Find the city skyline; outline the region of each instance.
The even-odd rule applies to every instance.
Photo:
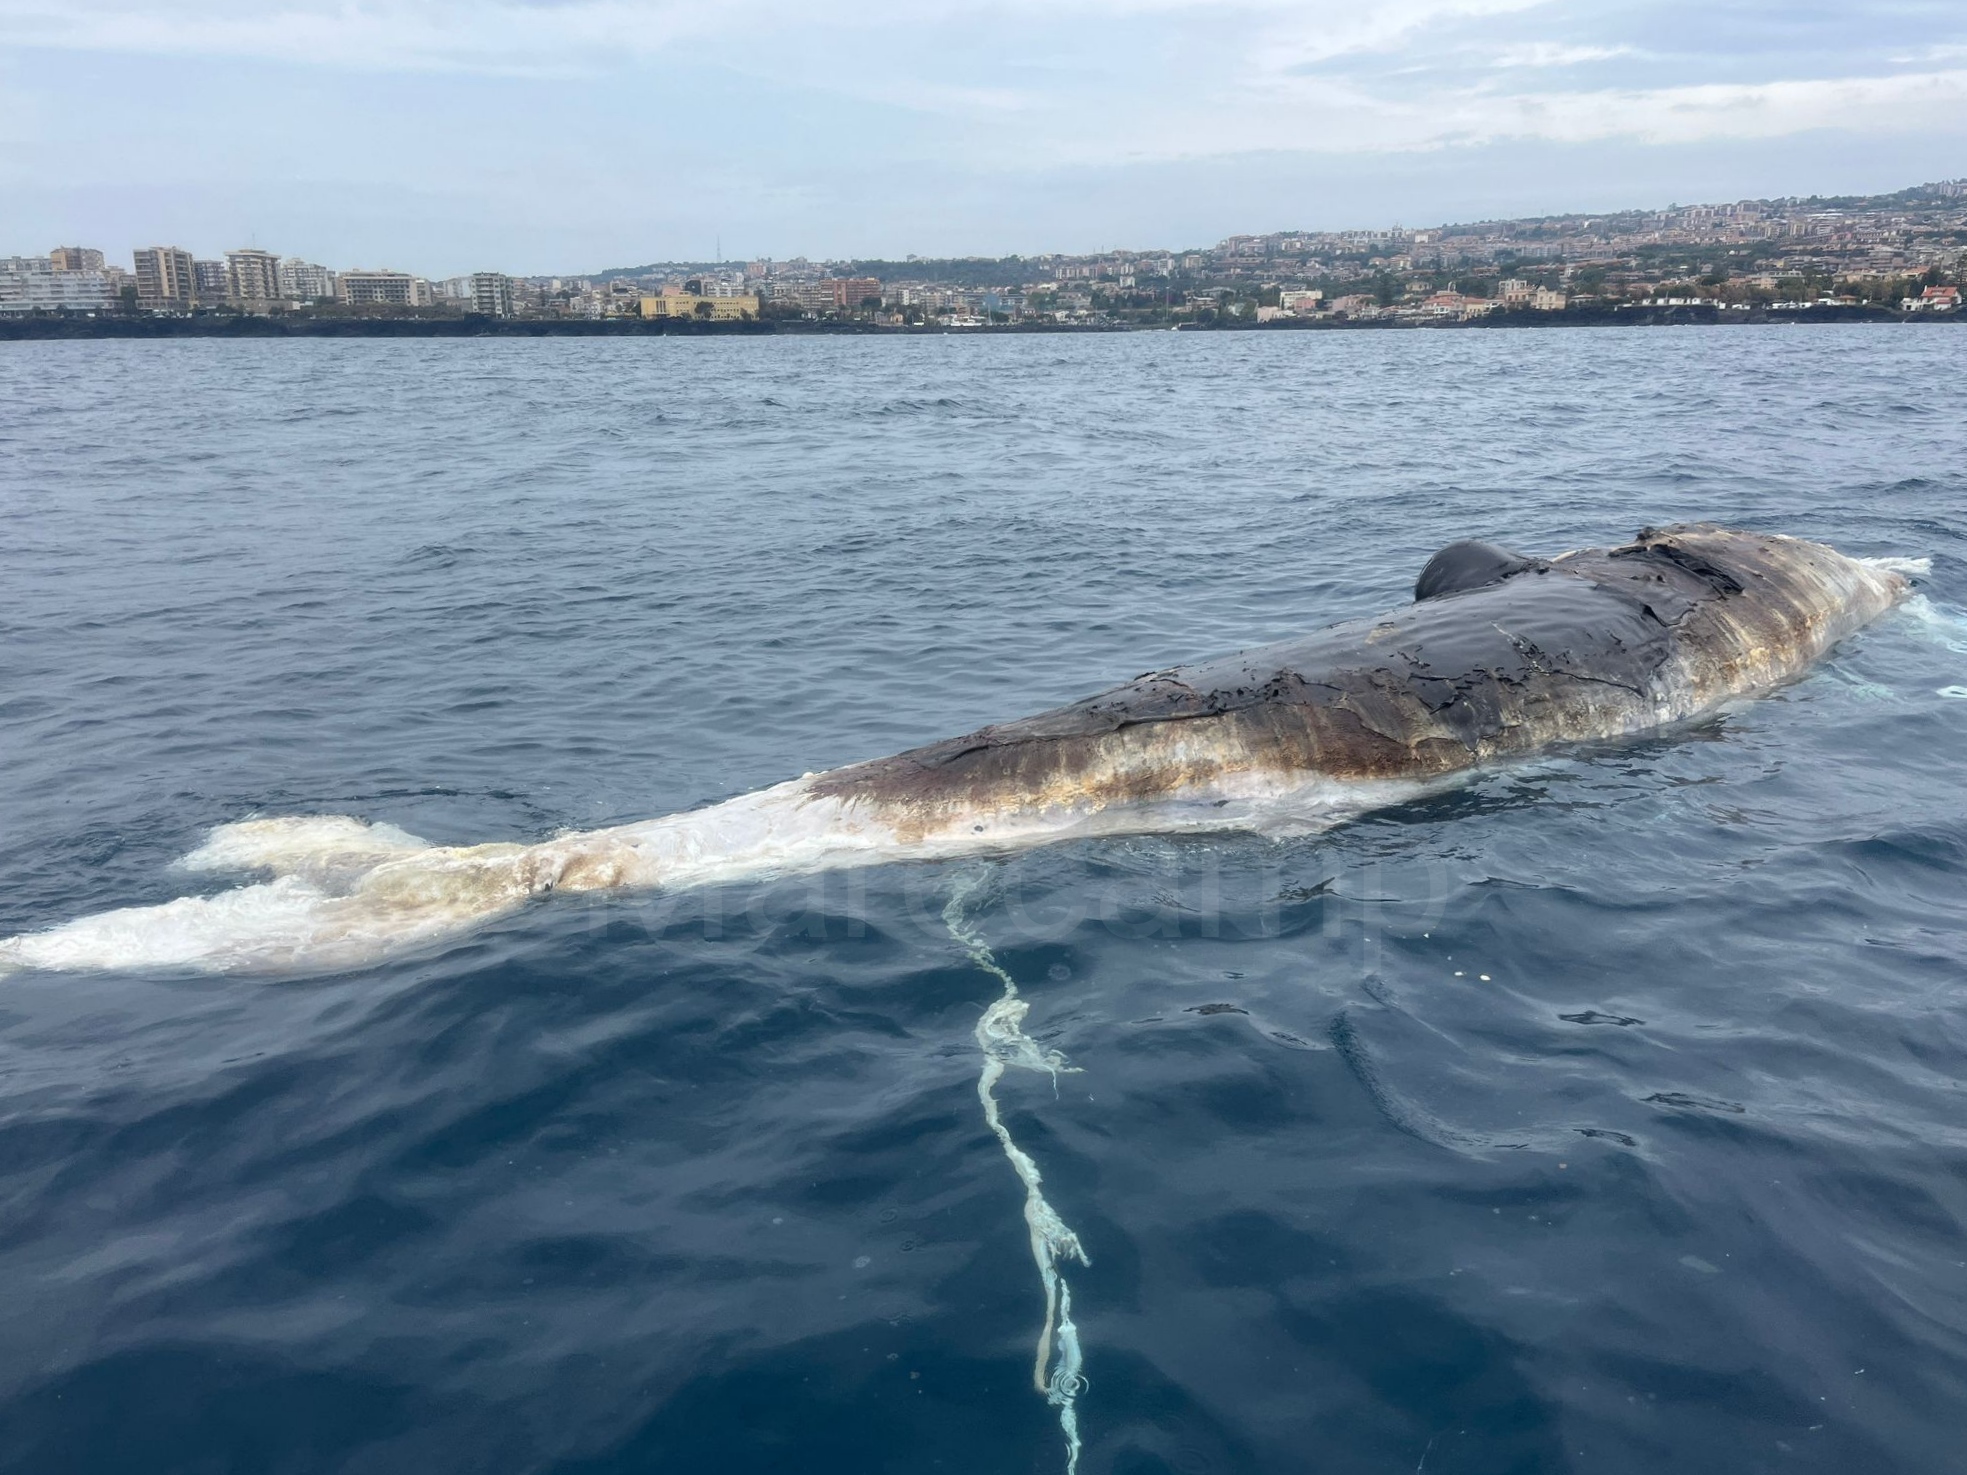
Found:
[[[592,272],[627,261],[754,256],[848,259],[1099,251],[1132,242],[1198,243],[1246,230],[1355,228],[1778,195],[1868,193],[1959,173],[1967,151],[1967,16],[1949,5],[1864,3],[1820,9],[1650,0],[1616,8],[1522,0],[1406,0],[1367,8],[1318,3],[1179,4],[1171,0],[964,0],[842,8],[751,0],[711,12],[648,0],[459,6],[444,0],[384,0],[359,8],[300,0],[272,12],[231,0],[0,0],[0,178],[13,238],[141,243],[193,239],[201,252],[263,242],[312,260],[412,263],[426,274]]]
[[[1638,307],[1780,312],[1821,308],[1956,313],[1967,262],[1967,179],[1950,179],[1870,197],[1757,198],[1674,207],[1336,232],[1287,231],[1230,236],[1208,247],[1124,249],[1103,253],[905,261],[652,262],[595,274],[529,277],[487,271],[436,282],[397,269],[337,269],[253,247],[202,259],[179,246],[138,248],[127,272],[94,247],[61,245],[42,257],[0,256],[0,318],[45,313],[189,315],[214,311],[255,316],[501,318],[604,320],[689,318],[709,323],[825,321],[892,327],[937,325],[1228,326],[1284,322],[1435,324],[1509,312],[1604,314]]]
[[[1762,206],[1777,214],[1791,214],[1842,201],[1862,217],[1877,213],[1884,202],[1908,194],[1946,200],[1967,200],[1967,177],[1908,184],[1901,180],[1888,190],[1840,195],[1751,195],[1729,200],[1685,200],[1657,204],[1627,203],[1598,208],[1581,207],[1538,215],[1376,222],[1326,229],[1298,225],[1231,233],[1209,242],[1119,242],[1091,251],[1049,250],[1005,254],[961,253],[937,257],[916,251],[887,257],[734,256],[650,258],[644,262],[526,272],[483,263],[473,270],[446,274],[411,270],[396,259],[323,266],[303,252],[270,251],[255,243],[207,251],[173,242],[130,247],[130,258],[137,264],[148,251],[173,250],[218,272],[234,257],[261,258],[293,268],[339,275],[373,274],[463,285],[475,276],[495,275],[538,282],[554,279],[594,280],[666,270],[715,269],[739,274],[759,268],[846,266],[877,263],[895,267],[960,262],[1070,262],[1117,256],[1179,256],[1196,253],[1219,255],[1239,241],[1297,237],[1343,237],[1386,238],[1472,235],[1507,240],[1525,231],[1549,226],[1562,238],[1577,237],[1579,222],[1649,219],[1660,225],[1687,212],[1733,211]],[[127,271],[114,248],[63,246],[46,248],[50,253],[81,252],[95,265]],[[0,259],[22,259],[30,254],[19,240],[0,240]],[[277,293],[233,292],[253,299]]]

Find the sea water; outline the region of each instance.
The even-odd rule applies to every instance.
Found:
[[[1315,835],[1089,838],[1019,854],[541,901],[375,966],[301,973],[17,972],[0,980],[0,1469],[865,1472],[1470,1471],[1941,1470],[1967,1441],[1967,702],[1967,434],[1956,404],[1967,342],[1943,326],[735,340],[9,344],[0,354],[0,936],[229,887],[237,878],[174,866],[220,825],[270,815],[349,815],[441,844],[529,841],[684,809],[1074,698],[1125,677],[1396,605],[1435,546],[1474,535],[1546,553],[1692,517],[1804,535],[1868,556],[1931,557],[1918,597],[1787,690],[1661,738],[1557,755]],[[1064,1284],[1071,1348],[1047,1322],[1047,1267]]]

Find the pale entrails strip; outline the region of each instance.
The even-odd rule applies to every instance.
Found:
[[[1027,1191],[1024,1211],[1032,1251],[1046,1295],[1045,1319],[1036,1346],[1034,1385],[1056,1407],[1067,1446],[1067,1475],[1075,1475],[1081,1446],[1076,1409],[1077,1397],[1087,1387],[1077,1330],[1071,1316],[1070,1286],[1059,1267],[1062,1259],[1091,1264],[1079,1240],[1043,1196],[1041,1174],[1034,1160],[1018,1146],[1003,1120],[993,1091],[1008,1065],[1049,1073],[1077,1073],[1056,1051],[1043,1050],[1023,1032],[1023,1021],[1029,1009],[1015,982],[964,915],[963,905],[981,882],[975,873],[958,880],[943,913],[945,925],[977,965],[1003,983],[1003,993],[983,1012],[974,1032],[983,1060],[977,1088],[985,1119]]]

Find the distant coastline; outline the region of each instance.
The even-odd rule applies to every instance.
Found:
[[[864,336],[897,337],[964,335],[1000,336],[1168,332],[1170,326],[1121,323],[1085,324],[1035,321],[956,327],[937,325],[884,325],[865,322],[777,320],[705,322],[671,319],[538,319],[473,316],[364,318],[214,314],[184,317],[48,314],[0,318],[0,341],[331,338],[586,338]],[[1910,313],[1868,306],[1816,305],[1795,309],[1633,305],[1573,308],[1562,311],[1492,312],[1474,319],[1441,321],[1297,319],[1182,324],[1177,331],[1208,333],[1274,333],[1478,331],[1517,328],[1717,326],[1846,323],[1967,323],[1967,314]]]
[[[1229,236],[1213,247],[1025,257],[653,262],[586,275],[517,277],[493,270],[437,280],[392,268],[336,268],[251,245],[203,259],[179,245],[134,247],[129,271],[95,247],[63,244],[42,255],[0,257],[0,338],[581,336],[984,331],[1265,330],[1482,325],[1632,326],[1705,322],[1885,321],[1960,314],[1967,278],[1967,177],[1874,196],[1767,200],[1441,226]]]

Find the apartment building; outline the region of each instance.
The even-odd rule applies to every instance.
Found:
[[[48,254],[52,269],[57,272],[103,272],[106,268],[103,251],[84,247],[57,246]]]
[[[278,254],[255,248],[243,248],[226,253],[227,300],[237,305],[262,308],[283,296],[280,290],[280,259]]]
[[[336,295],[336,274],[328,268],[295,258],[286,258],[279,263],[277,275],[278,295],[283,299],[302,303],[333,299]]]
[[[769,298],[774,302],[796,306],[805,311],[818,312],[858,309],[868,297],[881,298],[882,282],[872,276],[813,280],[775,281],[769,285]]]
[[[431,305],[432,295],[429,282],[408,274],[384,269],[348,271],[340,274],[337,286],[340,299],[351,306],[421,307]]]
[[[0,257],[0,313],[51,311],[99,311],[115,305],[114,286],[105,270],[57,270],[51,257]]]
[[[774,303],[794,306],[804,311],[829,311],[835,306],[836,298],[831,281],[773,281],[769,288],[769,297]]]
[[[881,280],[870,277],[848,277],[828,280],[824,285],[831,288],[833,296],[833,305],[836,309],[851,310],[860,308],[865,300],[870,297],[879,300],[882,290]]]
[[[194,260],[189,252],[176,247],[159,246],[135,250],[135,271],[139,304],[150,311],[188,311],[200,301]]]
[[[494,272],[478,272],[469,277],[469,298],[473,312],[494,317],[510,317],[514,312],[513,282],[509,276]]]

